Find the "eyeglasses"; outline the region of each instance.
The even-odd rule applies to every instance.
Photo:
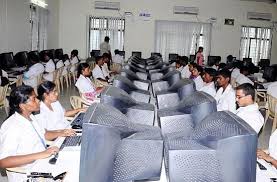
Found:
[[[236,95],[236,99],[240,99],[245,97],[249,95],[242,96]]]

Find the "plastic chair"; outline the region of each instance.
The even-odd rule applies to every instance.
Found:
[[[7,94],[7,92],[9,84],[4,85],[6,86],[0,87],[0,108],[3,108],[4,106],[6,114],[8,116],[9,109],[8,106],[8,102],[6,98]]]
[[[270,95],[267,95],[267,101],[268,107],[266,111],[266,116],[264,125],[263,129],[265,128],[266,122],[268,119],[269,118],[273,119],[272,124],[273,122],[272,127],[272,134],[276,128],[277,124],[277,98],[274,97]]]

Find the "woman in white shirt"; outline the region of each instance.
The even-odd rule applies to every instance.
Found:
[[[76,70],[76,66],[75,66],[79,61],[78,54],[78,50],[75,49],[71,51],[70,65],[71,64],[72,65],[70,69],[70,72],[74,72]]]
[[[32,65],[29,67],[28,71],[24,72],[23,77],[23,83],[26,85],[28,85],[34,88],[38,87],[37,78],[38,75],[43,73],[44,71],[44,67],[39,61],[39,57],[36,55],[31,54],[29,58],[30,60]]]
[[[271,135],[270,137],[269,144],[268,152],[266,152],[260,149],[257,150],[257,156],[259,159],[263,159],[267,162],[272,164],[276,169],[277,167],[277,130],[275,130]]]
[[[79,112],[83,112],[86,110],[82,108],[71,110],[66,111],[62,106],[58,100],[58,93],[56,89],[56,85],[52,82],[48,81],[46,81],[39,85],[38,90],[38,98],[41,102],[40,103],[40,117],[45,118],[47,118],[47,120],[43,119],[41,119],[39,123],[41,127],[42,127],[47,130],[55,130],[64,129],[69,127],[69,123],[66,119],[65,117],[69,117],[73,116]]]
[[[70,129],[54,131],[46,131],[42,128],[38,124],[36,116],[32,115],[33,112],[39,111],[39,102],[36,96],[33,88],[29,86],[24,85],[16,88],[11,91],[9,105],[10,103],[10,116],[2,125],[0,131],[1,140],[0,141],[0,153],[1,167],[6,168],[12,168],[19,167],[27,171],[33,167],[33,162],[37,160],[49,157],[56,154],[60,150],[56,147],[46,147],[46,140],[53,140],[61,136],[71,136],[76,135],[74,131]],[[15,172],[7,171],[9,182],[17,182],[26,180],[26,174],[21,174]]]
[[[215,86],[214,81],[216,77],[217,71],[215,69],[211,68],[205,68],[204,74],[203,78],[205,83],[204,82],[204,86],[198,91],[202,91],[206,93],[207,93],[213,97],[215,97],[216,93],[216,89]]]
[[[63,76],[68,74],[68,67],[70,64],[69,58],[68,54],[64,54],[63,57],[62,61],[63,59],[64,69],[62,73]]]
[[[91,101],[95,100],[95,98],[102,90],[102,88],[100,87],[96,88],[96,86],[92,83],[90,79],[91,73],[89,66],[87,63],[81,63],[80,65],[79,63],[77,75],[78,78],[75,84],[75,85],[78,89],[84,99]]]
[[[184,56],[180,57],[180,59],[176,61],[176,69],[181,73],[181,77],[182,79],[186,78],[190,78],[191,74],[191,70],[190,72],[188,62],[188,57]]]
[[[195,83],[196,89],[198,92],[204,85],[204,83],[202,79],[203,68],[200,66],[196,64],[197,65],[194,65],[192,72],[192,77],[194,78],[192,78]]]
[[[45,65],[45,69],[43,77],[44,79],[50,81],[54,81],[54,76],[53,72],[55,71],[55,64],[51,58],[50,60],[50,57],[48,53],[46,52],[44,52],[43,59],[44,57],[43,61]]]

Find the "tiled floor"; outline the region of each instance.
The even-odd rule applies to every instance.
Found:
[[[68,88],[64,88],[64,89],[60,95],[60,97],[59,99],[61,103],[64,107],[66,109],[70,109],[71,107],[70,102],[69,100],[70,96],[77,95],[79,95],[78,92],[74,86],[75,85],[70,85],[72,86]],[[268,143],[271,131],[271,127],[272,123],[271,120],[269,120],[266,125],[265,130],[259,135],[258,146],[260,148],[264,148],[264,149],[268,148]],[[0,126],[2,123],[6,118],[7,117],[5,113],[4,109],[0,109]],[[0,175],[0,182],[7,182],[7,178]]]

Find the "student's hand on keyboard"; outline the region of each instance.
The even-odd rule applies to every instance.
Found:
[[[257,152],[257,156],[259,159],[263,159],[268,162],[272,162],[274,160],[270,155],[266,153],[262,150],[258,149]]]
[[[62,136],[64,137],[71,136],[75,136],[76,134],[75,130],[71,129],[65,129],[63,130],[62,131]]]
[[[55,146],[51,147],[50,147],[45,150],[46,151],[41,152],[42,156],[41,154],[41,159],[49,157],[58,153],[59,152],[59,148]]]
[[[87,108],[81,108],[80,107],[79,112],[86,112]]]

